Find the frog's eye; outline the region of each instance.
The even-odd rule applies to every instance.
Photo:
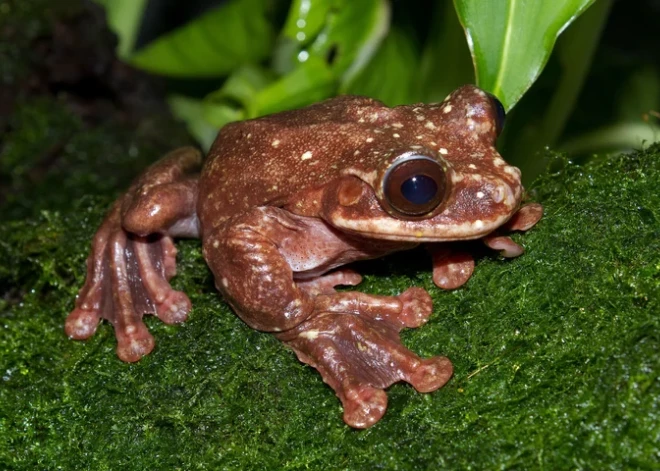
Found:
[[[393,165],[385,175],[384,184],[385,197],[392,208],[404,215],[419,216],[429,213],[441,203],[445,196],[447,185],[445,171],[437,161],[422,155],[411,155]]]
[[[493,105],[495,112],[495,118],[497,135],[499,135],[504,127],[506,115],[505,109],[503,105],[500,101],[495,95],[488,93],[490,99]]]

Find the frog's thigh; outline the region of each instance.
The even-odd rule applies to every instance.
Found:
[[[309,235],[302,219],[288,216],[286,212],[276,208],[255,208],[248,212],[230,219],[204,237],[203,246],[204,257],[214,274],[216,286],[240,317],[251,327],[262,331],[279,332],[294,327],[311,315],[314,307],[313,297],[297,285],[293,278],[293,271],[289,263],[280,251],[279,243],[284,240]]]

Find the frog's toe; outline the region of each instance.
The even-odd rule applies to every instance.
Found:
[[[541,218],[543,214],[543,207],[538,203],[530,203],[521,207],[503,227],[502,229],[506,231],[527,231],[537,223]]]
[[[156,314],[164,323],[171,324],[182,323],[187,319],[187,315],[191,308],[191,303],[187,295],[180,291],[170,290],[165,299],[156,305]]]
[[[402,303],[402,309],[399,318],[403,325],[410,328],[416,328],[426,323],[432,312],[433,302],[429,294],[423,288],[413,287],[405,291],[397,297]]]
[[[474,270],[475,264],[474,259],[471,254],[463,251],[456,251],[450,246],[443,244],[429,244],[427,247],[432,256],[433,268],[433,278],[434,284],[440,288],[447,290],[455,289],[466,283],[472,275]]]
[[[487,236],[482,239],[485,245],[494,250],[499,251],[502,256],[508,258],[514,258],[524,254],[524,249],[510,238],[509,236],[495,235],[491,236]]]
[[[342,398],[342,404],[344,409],[343,418],[345,423],[355,428],[359,428],[363,429],[372,426],[382,418],[387,408],[387,395],[384,390],[365,385],[359,384],[346,386]]]
[[[155,345],[155,341],[144,324],[141,321],[124,329],[115,329],[117,340],[117,346],[116,351],[117,355],[122,361],[129,362],[135,362],[147,355],[152,351]]]
[[[78,340],[83,340],[92,336],[96,331],[101,318],[100,313],[96,310],[89,310],[81,308],[75,308],[68,316],[65,323],[65,333],[70,338]]]
[[[434,391],[445,385],[453,375],[453,366],[451,362],[448,358],[442,356],[438,356],[422,360],[420,364],[406,380],[419,392],[426,393]]]

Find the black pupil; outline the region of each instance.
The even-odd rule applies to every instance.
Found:
[[[404,181],[401,185],[401,192],[402,196],[412,203],[419,205],[429,203],[435,196],[438,190],[437,184],[432,178],[425,175],[416,175]]]

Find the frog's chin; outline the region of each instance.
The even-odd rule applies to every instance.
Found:
[[[478,239],[491,233],[510,219],[511,214],[500,215],[489,219],[477,219],[469,221],[451,223],[445,222],[434,224],[433,219],[414,221],[401,220],[389,217],[381,217],[362,219],[347,219],[335,214],[327,220],[331,225],[340,230],[373,239],[411,242],[440,242]]]

